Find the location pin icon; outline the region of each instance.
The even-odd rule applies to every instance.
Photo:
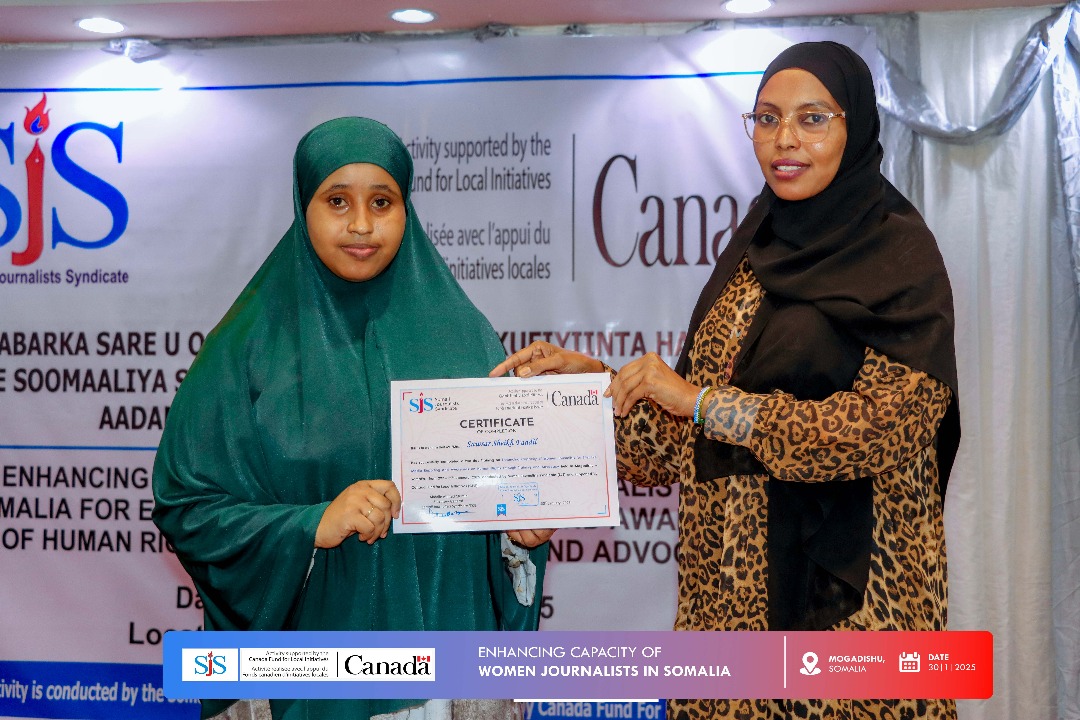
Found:
[[[802,660],[804,667],[803,673],[809,675],[815,674],[815,668],[818,662],[818,657],[814,652],[808,651],[803,655]]]

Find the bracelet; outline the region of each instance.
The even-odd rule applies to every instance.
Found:
[[[698,394],[695,402],[693,420],[694,424],[703,424],[704,419],[701,415],[701,410],[703,401],[706,395],[713,389],[712,386],[705,386]]]

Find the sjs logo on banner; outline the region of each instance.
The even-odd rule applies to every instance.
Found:
[[[45,248],[45,191],[53,173],[61,180],[102,204],[111,215],[111,227],[102,237],[81,239],[65,229],[61,216],[62,208],[52,207],[50,233],[52,249],[62,244],[90,250],[104,248],[116,242],[127,228],[129,213],[127,199],[118,189],[75,162],[69,155],[68,142],[79,133],[92,133],[102,136],[113,148],[118,165],[123,161],[123,122],[111,127],[88,121],[74,123],[57,132],[48,146],[48,160],[41,144],[51,126],[46,94],[42,94],[40,101],[27,109],[21,127],[28,138],[17,132],[13,120],[6,128],[0,127],[0,212],[5,218],[0,240],[0,247],[8,246],[18,235],[26,238],[22,249],[13,249],[10,254],[11,264],[18,267],[30,266],[40,259]],[[21,147],[33,138],[33,145],[23,160],[25,177],[13,183],[11,174],[2,171],[4,154],[12,167],[23,153]],[[58,273],[47,273],[37,282],[61,282]],[[20,186],[25,181],[25,196],[22,200],[11,188]],[[26,232],[21,232],[25,215]]]

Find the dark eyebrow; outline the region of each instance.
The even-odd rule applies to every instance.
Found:
[[[324,194],[349,189],[351,185],[351,183],[337,183],[325,189]],[[369,189],[386,192],[394,195],[396,192],[391,186],[381,183],[377,183],[369,186]]]
[[[795,111],[804,111],[809,108],[821,108],[830,111],[830,104],[823,100],[813,100],[803,103],[797,107]],[[779,107],[769,102],[759,102],[757,107],[766,109],[779,111]]]

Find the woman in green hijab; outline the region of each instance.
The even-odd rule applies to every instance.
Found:
[[[154,518],[195,583],[205,607],[206,630],[521,630],[537,628],[539,603],[531,602],[536,585],[512,578],[507,565],[515,565],[519,579],[535,567],[535,584],[541,584],[547,549],[522,550],[499,533],[393,534],[389,526],[401,503],[390,478],[390,380],[482,376],[506,356],[494,330],[466,296],[423,231],[409,198],[414,165],[404,144],[387,126],[365,118],[339,118],[315,127],[300,141],[294,159],[293,224],[208,338],[175,397],[154,464]],[[400,714],[424,701],[410,700],[272,701],[274,718],[317,720]],[[517,541],[533,546],[548,535],[539,531],[513,534]],[[203,701],[204,718],[226,709],[228,701]]]

